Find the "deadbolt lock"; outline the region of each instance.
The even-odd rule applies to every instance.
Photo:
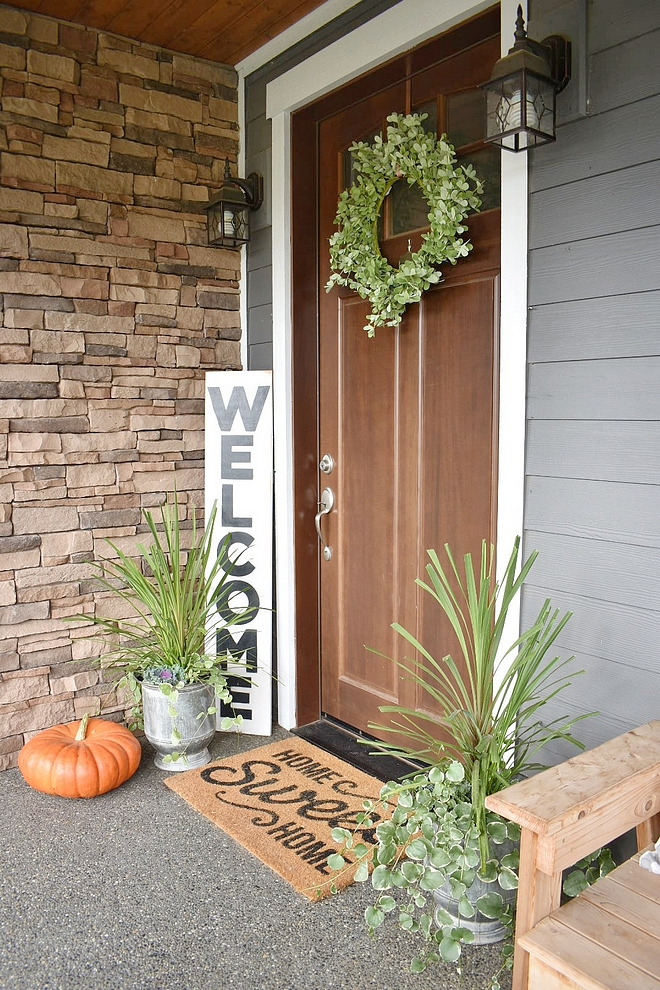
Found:
[[[321,472],[327,475],[331,474],[334,468],[335,464],[334,460],[330,454],[326,453],[322,458],[319,464],[319,468]]]

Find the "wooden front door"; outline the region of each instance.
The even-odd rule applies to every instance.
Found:
[[[478,555],[483,537],[494,543],[496,507],[496,388],[499,249],[498,152],[483,147],[480,83],[487,79],[500,50],[496,10],[479,18],[360,80],[302,114],[308,133],[313,120],[316,169],[314,196],[318,219],[314,246],[316,347],[309,344],[309,324],[299,325],[305,302],[294,301],[294,375],[314,358],[315,411],[300,382],[296,382],[295,424],[299,524],[296,531],[299,582],[298,611],[312,601],[308,581],[314,571],[315,630],[307,614],[299,619],[299,724],[321,714],[360,730],[371,731],[370,723],[388,721],[378,707],[397,703],[428,711],[429,702],[387,657],[403,657],[406,649],[389,625],[396,620],[418,636],[437,658],[455,649],[435,607],[414,583],[424,573],[426,550],[449,544],[457,558],[469,551]],[[339,194],[351,180],[350,144],[385,131],[387,114],[412,111],[428,112],[428,125],[448,134],[462,158],[471,161],[487,181],[486,210],[468,222],[474,248],[468,258],[444,269],[444,281],[425,294],[420,304],[409,307],[399,328],[378,329],[373,340],[362,330],[369,306],[350,290],[323,290],[330,275],[328,250]],[[425,203],[390,194],[383,218],[381,249],[394,264],[407,249],[419,247]],[[333,553],[329,560],[320,555],[312,515],[325,487],[333,489],[334,506],[322,520],[323,537]],[[294,247],[294,291],[308,296],[309,286],[300,276],[310,264]],[[305,127],[294,122],[294,147],[302,147]],[[302,227],[299,211],[294,214],[294,242]],[[333,469],[327,474],[318,469],[325,454]]]

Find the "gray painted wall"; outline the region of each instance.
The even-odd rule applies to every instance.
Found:
[[[597,709],[600,715],[581,724],[577,735],[590,746],[660,715],[660,78],[656,55],[660,41],[660,2],[656,0],[594,0],[587,4],[532,0],[529,35],[536,38],[548,35],[563,12],[578,30],[578,82],[557,98],[572,106],[554,144],[535,150],[530,157],[530,227],[525,549],[541,551],[523,597],[523,623],[530,624],[546,595],[558,606],[574,613],[559,642],[563,653],[575,654],[577,666],[586,670],[555,709],[577,713]]]

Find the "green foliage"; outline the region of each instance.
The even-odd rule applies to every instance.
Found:
[[[141,682],[158,683],[161,691],[170,698],[172,717],[176,715],[176,688],[189,684],[206,683],[213,685],[219,698],[227,704],[232,704],[225,673],[228,657],[209,648],[219,627],[246,620],[244,614],[233,615],[228,621],[217,617],[229,598],[231,566],[228,541],[224,542],[213,560],[213,532],[217,509],[214,504],[204,531],[199,532],[196,517],[193,513],[191,545],[187,553],[182,545],[178,505],[167,500],[160,508],[160,529],[149,509],[143,512],[152,541],[148,546],[137,545],[137,559],[129,556],[111,541],[107,541],[115,555],[95,565],[100,585],[126,605],[131,614],[128,618],[114,618],[101,615],[77,615],[69,620],[93,627],[92,638],[103,637],[105,649],[98,662],[102,668],[116,668],[124,673],[118,685],[127,687],[134,699],[133,727],[142,727]],[[239,727],[241,719],[226,719],[226,728]]]
[[[583,749],[572,733],[573,726],[588,715],[562,716],[547,723],[541,718],[544,706],[570,685],[579,671],[570,670],[571,660],[550,655],[551,648],[568,621],[571,613],[560,615],[546,599],[535,622],[508,649],[502,650],[502,638],[509,609],[536,560],[537,552],[533,552],[517,572],[520,538],[516,539],[501,581],[496,585],[494,573],[494,548],[482,543],[480,567],[476,574],[470,553],[464,557],[464,577],[460,572],[448,546],[444,547],[450,568],[445,571],[435,550],[428,550],[427,583],[418,579],[417,584],[432,597],[449,620],[460,651],[460,666],[450,654],[438,660],[412,634],[395,622],[392,627],[415,649],[415,657],[393,662],[431,698],[433,708],[445,714],[430,715],[401,706],[382,706],[379,711],[392,715],[390,725],[371,725],[380,735],[395,734],[410,740],[410,746],[393,743],[375,743],[377,749],[433,766],[448,757],[461,761],[471,786],[470,799],[475,808],[483,865],[488,859],[488,840],[484,804],[486,796],[508,786],[515,778],[541,768],[535,757],[549,741],[561,740]],[[438,739],[438,728],[443,729],[443,741]]]
[[[438,139],[422,127],[426,114],[394,114],[388,117],[387,139],[376,136],[372,146],[360,141],[350,147],[357,178],[355,184],[341,193],[335,222],[340,229],[330,237],[330,261],[333,273],[326,287],[328,291],[336,284],[348,286],[372,304],[364,329],[372,337],[376,327],[398,325],[408,304],[419,301],[423,292],[442,277],[436,266],[449,262],[453,265],[471,250],[472,245],[461,236],[468,230],[465,221],[468,213],[480,209],[482,186],[470,164],[457,167],[454,149],[444,135]],[[381,255],[377,232],[378,218],[385,198],[398,179],[419,185],[428,203],[429,232],[423,235],[421,248],[395,268]]]
[[[616,867],[611,851],[607,846],[598,849],[577,863],[573,869],[566,877],[563,883],[562,888],[565,895],[570,898],[578,896],[581,892],[601,878],[613,871]]]
[[[508,613],[538,554],[533,553],[518,571],[519,539],[516,539],[500,583],[494,582],[494,551],[484,541],[477,573],[468,553],[461,575],[448,546],[444,546],[449,566],[445,571],[435,551],[428,551],[427,581],[417,581],[450,621],[460,653],[437,658],[397,622],[392,626],[415,651],[413,658],[391,661],[430,698],[426,713],[399,706],[384,706],[379,710],[392,716],[389,725],[369,725],[381,735],[397,735],[398,741],[369,743],[376,751],[418,761],[423,768],[400,782],[385,785],[378,804],[367,807],[382,817],[376,828],[377,845],[359,859],[358,870],[369,863],[376,899],[364,917],[371,933],[383,923],[391,907],[388,897],[397,901],[399,926],[418,936],[424,946],[411,965],[412,972],[421,972],[430,962],[460,960],[461,947],[474,939],[467,925],[476,913],[500,921],[510,935],[513,930],[513,908],[506,903],[506,892],[518,888],[518,827],[485,809],[486,796],[507,786],[521,775],[539,769],[538,751],[551,740],[561,740],[583,748],[571,732],[582,716],[542,721],[543,707],[569,685],[576,672],[569,669],[570,660],[563,660],[549,652],[571,614],[560,615],[546,600],[532,626],[504,650],[501,645]],[[442,887],[452,894],[454,913],[435,903],[433,892]],[[513,955],[509,938],[502,949],[502,969],[511,969]],[[490,888],[473,903],[475,879]],[[346,849],[350,840],[343,830],[332,837]],[[577,864],[589,878],[591,864]],[[499,988],[499,973],[493,976],[492,987]]]
[[[371,804],[369,810],[377,813],[382,819],[376,827],[376,846],[352,853],[358,861],[358,871],[367,879],[368,866],[372,867],[371,882],[376,895],[375,902],[365,910],[365,921],[371,935],[383,924],[388,914],[393,914],[403,929],[419,937],[424,947],[411,963],[411,972],[422,972],[431,962],[457,963],[464,945],[473,941],[473,934],[464,924],[464,919],[473,919],[476,908],[486,917],[499,920],[508,928],[512,928],[512,913],[501,893],[517,884],[513,865],[517,865],[517,854],[495,851],[484,869],[480,868],[479,838],[474,806],[470,800],[470,784],[460,763],[445,759],[442,764],[398,782],[390,782],[382,788],[378,801]],[[486,821],[494,846],[509,850],[519,837],[519,827],[487,811]],[[344,829],[335,829],[332,836],[342,850],[328,859],[328,866],[336,871],[347,867],[342,853],[351,847],[353,835]],[[446,887],[455,901],[456,913],[452,914],[436,903],[433,892]],[[477,877],[493,889],[472,903],[465,894]]]

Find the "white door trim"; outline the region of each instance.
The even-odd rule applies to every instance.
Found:
[[[358,4],[361,0],[327,0],[325,2],[249,55],[235,66],[240,78],[244,78],[275,59],[334,19]]]
[[[279,721],[286,729],[296,726],[296,676],[292,392],[290,129],[291,113],[378,64],[448,29],[489,7],[490,3],[465,0],[404,0],[267,84],[267,116],[272,119],[272,188],[273,270],[273,358],[277,613]],[[522,534],[524,476],[527,281],[527,156],[502,152],[502,249],[500,330],[499,445],[497,543],[499,566],[507,562],[515,534]],[[502,49],[505,53],[512,43],[517,0],[502,0]],[[517,637],[519,614],[511,610],[505,642],[511,642]]]

